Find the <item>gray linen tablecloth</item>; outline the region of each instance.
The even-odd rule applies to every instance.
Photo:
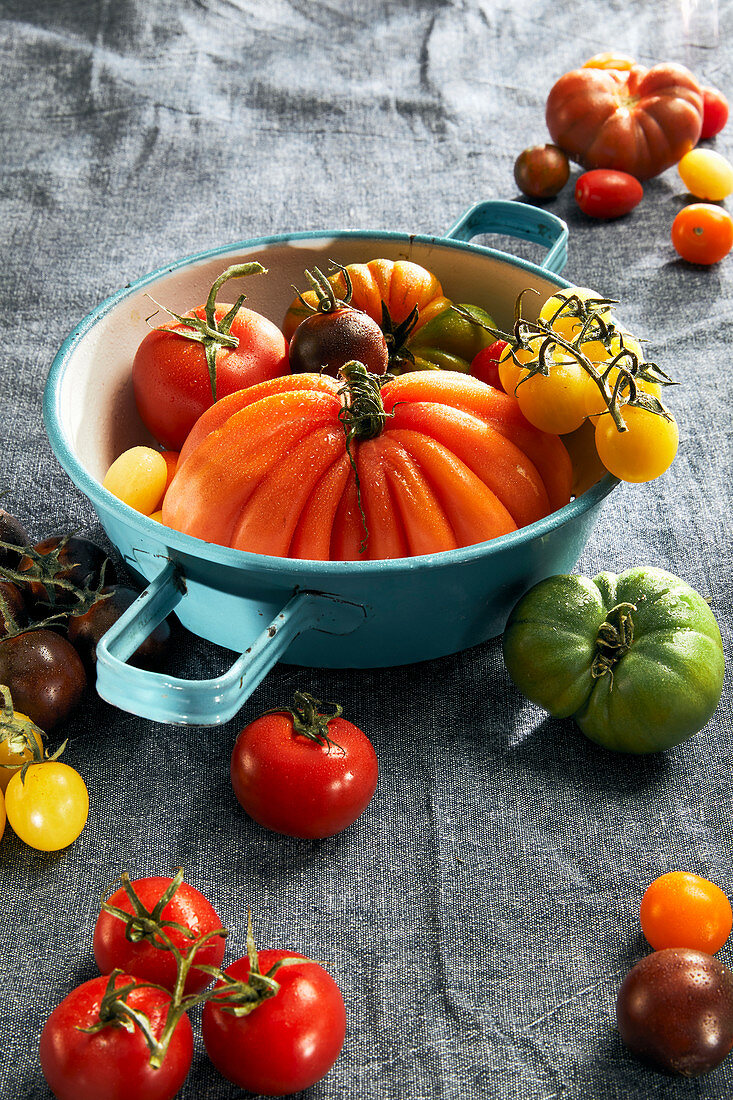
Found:
[[[325,961],[343,989],[348,1015],[347,1043],[333,1071],[307,1094],[312,1100],[501,1097],[508,1100],[722,1098],[733,1096],[733,1060],[695,1082],[665,1077],[643,1068],[623,1049],[615,1028],[614,1001],[623,973],[647,951],[637,921],[644,886],[666,869],[690,869],[732,889],[730,684],[710,725],[687,744],[649,759],[613,755],[586,741],[571,721],[551,721],[512,689],[497,640],[437,661],[379,671],[319,671],[278,665],[235,719],[219,729],[159,726],[104,705],[92,691],[68,728],[66,759],[86,777],[92,802],[88,824],[75,844],[54,856],[33,852],[7,829],[1,844],[0,1097],[48,1100],[36,1050],[43,1020],[75,984],[96,974],[90,941],[100,897],[124,869],[135,877],[185,868],[187,879],[211,899],[231,933],[227,961],[243,953],[245,908],[252,906],[259,945],[285,945]],[[23,518],[34,537],[76,529],[105,542],[96,515],[51,454],[41,419],[42,390],[54,353],[79,319],[120,286],[183,255],[251,237],[306,229],[365,228],[440,234],[479,198],[516,198],[513,159],[526,145],[547,140],[543,103],[555,78],[601,50],[618,49],[645,64],[674,59],[691,67],[703,82],[733,93],[732,3],[604,1],[492,0],[147,0],[3,0],[0,4],[2,315],[0,469],[4,506]],[[567,277],[621,300],[624,320],[681,386],[673,395],[682,443],[673,467],[658,482],[614,491],[577,568],[586,574],[650,563],[680,574],[710,600],[731,652],[732,260],[706,270],[679,261],[668,238],[671,220],[689,198],[674,168],[648,184],[642,205],[618,223],[592,222],[578,211],[570,185],[549,207],[571,226]],[[228,770],[232,740],[248,719],[288,699],[295,686],[341,704],[374,741],[382,772],[369,810],[348,832],[327,841],[301,842],[266,833],[247,819],[232,796]],[[206,1061],[195,1016],[195,1061],[181,1098],[223,1100],[239,1093]],[[184,675],[211,676],[230,659],[210,644],[184,633],[177,660]],[[532,247],[498,240],[495,245],[539,260]],[[730,128],[712,146],[733,154]]]

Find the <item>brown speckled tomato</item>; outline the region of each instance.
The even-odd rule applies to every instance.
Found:
[[[531,198],[540,199],[548,199],[557,195],[567,183],[569,176],[569,161],[565,153],[554,144],[529,146],[520,153],[515,162],[514,169],[515,182],[522,193]]]
[[[87,683],[86,674],[81,659],[71,643],[65,638],[51,630],[41,628],[0,639],[0,682],[9,687],[15,708],[29,717],[39,727],[47,731],[64,721],[81,700]]]

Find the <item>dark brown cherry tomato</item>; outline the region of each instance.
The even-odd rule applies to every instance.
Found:
[[[643,197],[643,189],[641,183],[633,176],[625,172],[609,169],[596,169],[581,174],[576,181],[575,190],[575,198],[581,210],[588,216],[606,220],[621,217],[636,207]]]
[[[565,153],[553,144],[529,146],[517,157],[514,167],[514,179],[521,192],[530,198],[547,199],[556,196],[567,183],[569,176],[569,161]]]
[[[138,597],[139,593],[124,585],[110,585],[103,588],[99,598],[85,614],[69,617],[67,631],[68,637],[90,671],[96,666],[96,647],[101,638]],[[130,664],[147,666],[157,664],[166,654],[171,634],[170,625],[165,621],[157,626],[130,658]]]
[[[47,731],[65,720],[82,698],[87,682],[84,666],[73,645],[65,638],[51,630],[42,628],[0,639],[0,682],[9,688],[16,709],[27,716],[42,729]]]
[[[18,547],[26,547],[31,541],[30,536],[18,519],[0,507],[0,542],[8,543]],[[22,555],[13,551],[0,547],[0,565],[15,568]]]
[[[0,637],[7,634],[9,622],[6,613],[10,616],[10,620],[18,626],[24,626],[27,622],[27,616],[24,599],[21,591],[13,582],[0,579]]]
[[[617,1001],[617,1020],[621,1038],[635,1055],[659,1068],[686,1076],[694,1076],[713,1070],[733,1048],[733,973],[715,957],[693,949],[667,948],[646,956],[627,974],[620,988]]]
[[[385,338],[379,325],[366,313],[348,306],[326,311],[319,311],[304,319],[298,326],[291,339],[289,353],[291,373],[326,373],[336,378],[344,364],[352,360],[357,360],[365,365],[372,374],[385,374],[388,366],[388,351]]]
[[[57,549],[59,568],[55,574],[57,578],[70,582],[78,588],[93,587],[99,583],[102,567],[106,561],[104,576],[106,582],[113,583],[116,579],[114,566],[102,548],[92,541],[82,536],[66,536],[58,535],[44,539],[32,547],[39,554],[50,558]],[[75,602],[73,593],[61,587],[46,585],[39,581],[28,581],[29,593],[33,601],[68,606]],[[26,572],[32,568],[32,559],[26,554],[18,566],[19,571]]]

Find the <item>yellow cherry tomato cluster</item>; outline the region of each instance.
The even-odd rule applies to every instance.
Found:
[[[146,516],[161,521],[160,510],[165,493],[174,475],[179,453],[172,451],[160,451],[148,446],[131,447],[112,462],[103,481],[103,487],[127,505]]]
[[[617,322],[611,309],[615,303],[586,288],[560,289],[542,305],[537,323],[518,319],[513,334],[499,360],[499,376],[506,393],[515,394],[525,418],[542,431],[563,435],[576,431],[588,419],[594,424],[596,449],[604,467],[621,480],[639,483],[657,478],[668,468],[676,454],[679,438],[677,423],[661,402],[662,387],[671,381],[654,364],[646,363],[640,342]]]
[[[2,703],[0,710],[0,838],[7,822],[21,840],[32,848],[42,851],[56,851],[66,847],[78,837],[86,824],[89,808],[88,790],[80,774],[73,768],[58,760],[59,752],[49,757],[44,751],[42,731],[26,716],[14,710],[8,689],[0,684]]]

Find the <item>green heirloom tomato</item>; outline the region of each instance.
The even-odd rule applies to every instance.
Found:
[[[446,306],[407,339],[407,348],[414,358],[414,365],[408,365],[404,369],[443,369],[468,373],[473,359],[477,353],[494,342],[496,337],[481,325],[487,325],[495,329],[495,322],[486,311],[475,305],[460,305],[481,324],[473,324],[458,313],[447,301]]]
[[[502,641],[508,674],[522,693],[557,718],[573,716],[584,735],[610,749],[635,753],[662,751],[689,738],[706,725],[720,700],[723,685],[724,661],[721,634],[714,616],[705,600],[680,578],[655,567],[635,567],[619,575],[604,572],[592,579],[576,575],[556,575],[538,583],[520,600],[509,617]]]

